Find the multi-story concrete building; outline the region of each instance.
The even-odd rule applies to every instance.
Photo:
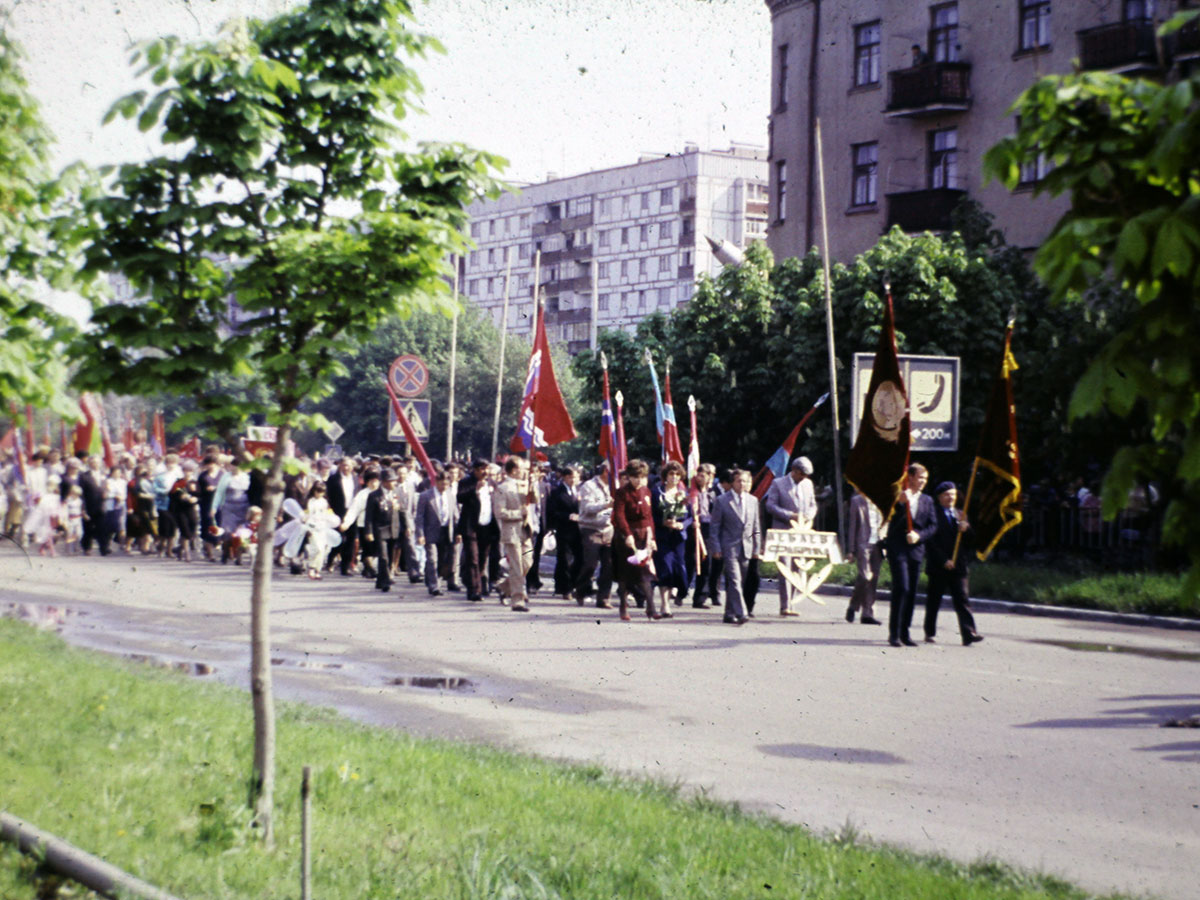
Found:
[[[1022,90],[1044,74],[1072,72],[1076,59],[1082,68],[1169,77],[1174,67],[1194,66],[1200,46],[1194,24],[1164,42],[1156,37],[1157,27],[1187,0],[1073,0],[1051,4],[1051,0],[962,0],[930,3],[907,0],[766,0],[772,19],[774,53],[769,144],[770,218],[767,243],[778,258],[800,255],[821,242],[820,215],[814,133],[820,119],[831,255],[843,261],[870,247],[894,223],[907,231],[947,230],[951,209],[966,195],[983,204],[1012,245],[1037,247],[1066,208],[1066,200],[1032,196],[1032,187],[1047,172],[1044,158],[1024,167],[1022,189],[1011,192],[995,182],[983,184],[983,153],[1016,127],[1009,108]]]
[[[540,278],[545,299],[548,338],[553,342],[566,341],[571,353],[590,347],[598,328],[633,329],[638,321],[654,311],[668,311],[690,300],[697,274],[719,270],[707,238],[743,247],[751,241],[765,239],[767,215],[767,165],[763,148],[736,144],[726,151],[702,151],[689,144],[682,154],[642,158],[638,163],[523,186],[494,200],[479,201],[471,206],[471,235],[477,246],[461,266],[463,292],[513,333],[529,332],[533,325],[535,261],[540,250]],[[508,322],[501,323],[505,278],[511,260]]]

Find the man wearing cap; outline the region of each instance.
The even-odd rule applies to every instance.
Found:
[[[809,531],[817,511],[817,505],[811,479],[813,468],[811,461],[807,457],[801,456],[792,461],[787,477],[773,480],[765,498],[766,509],[771,518],[771,528]],[[791,608],[795,588],[782,575],[779,579],[780,616],[798,616],[797,612]]]
[[[392,580],[388,571],[398,529],[394,495],[394,489],[396,481],[395,473],[390,468],[384,468],[380,474],[380,485],[367,496],[365,519],[366,532],[376,548],[377,561],[375,588],[383,592],[389,592]]]
[[[927,586],[924,628],[926,643],[935,643],[936,622],[943,595],[949,592],[957,616],[963,645],[967,646],[984,639],[976,630],[974,618],[969,608],[967,594],[967,549],[959,537],[969,532],[969,525],[962,511],[956,508],[957,490],[953,482],[946,481],[937,485],[935,492],[938,506],[936,516],[938,528],[927,544]]]

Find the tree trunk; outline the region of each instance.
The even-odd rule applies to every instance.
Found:
[[[275,739],[275,724],[272,683],[269,610],[270,606],[270,588],[274,562],[274,537],[284,489],[282,476],[284,455],[292,429],[288,426],[280,426],[277,431],[274,453],[263,496],[263,514],[258,530],[258,551],[254,562],[251,601],[251,670],[250,675],[254,720],[254,749],[250,801],[262,839],[268,844],[273,842],[273,806]]]

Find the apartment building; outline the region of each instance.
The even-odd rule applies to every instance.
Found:
[[[1022,186],[1012,193],[998,183],[983,184],[982,157],[990,147],[1016,127],[1009,108],[1021,91],[1041,76],[1084,68],[1167,78],[1196,64],[1200,51],[1200,31],[1193,24],[1165,41],[1156,37],[1157,27],[1187,2],[1183,0],[967,0],[930,3],[907,0],[765,0],[772,16],[773,50],[771,114],[769,135],[770,215],[767,243],[778,258],[801,255],[821,241],[820,215],[814,135],[819,118],[832,257],[845,261],[868,248],[893,224],[911,232],[948,229],[951,210],[965,195],[982,203],[1014,246],[1037,247],[1066,208],[1065,198],[1033,197],[1035,183],[1046,174],[1048,162],[1044,157],[1024,167]]]
[[[679,154],[641,158],[637,163],[523,186],[494,200],[478,201],[471,206],[470,235],[478,247],[465,259],[459,276],[465,294],[493,317],[493,322],[517,334],[533,330],[535,261],[540,250],[540,281],[545,303],[548,338],[554,342],[566,342],[571,353],[590,348],[599,328],[634,329],[639,320],[656,311],[667,312],[690,300],[697,275],[719,271],[707,238],[744,247],[751,241],[765,239],[767,219],[767,163],[764,148],[736,144],[724,151],[702,151],[690,144]],[[511,262],[508,320],[502,323],[505,276]]]

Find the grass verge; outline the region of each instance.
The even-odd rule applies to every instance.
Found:
[[[1053,566],[991,561],[972,565],[970,569],[970,593],[974,597],[1036,604],[1200,619],[1200,598],[1187,598],[1182,593],[1182,576],[1154,573],[1110,573],[1087,560],[1057,560]],[[827,580],[828,584],[853,585],[855,578],[854,563],[836,565]],[[890,572],[885,559],[878,584],[881,589],[890,589]],[[775,564],[763,563],[761,572],[768,577],[776,577]],[[919,591],[925,591],[926,577],[922,569]]]
[[[58,638],[0,618],[0,803],[10,811],[184,898],[286,898],[299,896],[299,779],[303,764],[315,767],[313,896],[323,898],[622,898],[852,898],[890,900],[909,898],[1084,898],[1087,894],[1056,880],[985,860],[969,865],[861,844],[851,828],[827,838],[663,785],[615,778],[598,767],[562,765],[476,746],[424,740],[352,723],[327,710],[284,704],[278,714],[277,846],[270,852],[248,836],[244,778],[249,770],[251,724],[247,697],[236,690],[68,647]],[[45,896],[46,883],[11,849],[0,851],[0,898],[19,900]]]

